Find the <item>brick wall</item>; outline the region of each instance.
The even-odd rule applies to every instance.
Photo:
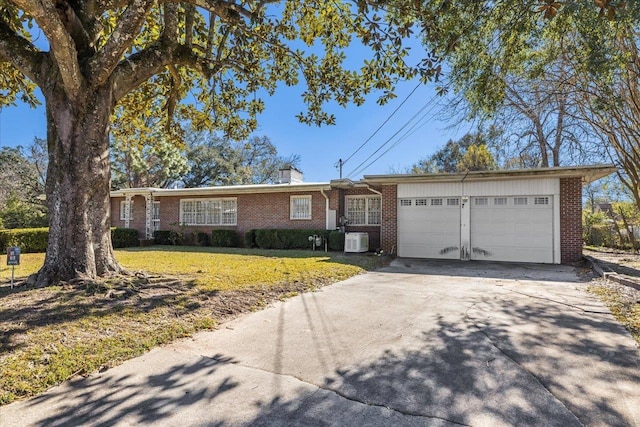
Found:
[[[583,244],[582,235],[582,185],[581,178],[565,178],[560,180],[560,231],[561,253],[561,264],[572,263],[582,260],[582,248]]]
[[[326,225],[325,209],[326,205],[326,198],[319,192],[289,193],[233,194],[210,196],[196,196],[157,197],[153,200],[160,203],[160,229],[179,229],[180,213],[180,200],[185,199],[212,198],[237,198],[237,226],[188,226],[183,228],[187,230],[209,232],[214,229],[232,229],[241,234],[251,229],[266,228],[325,229]],[[310,220],[290,220],[290,199],[291,195],[312,195],[312,212]],[[130,223],[130,228],[136,228],[143,236],[145,229],[145,197],[137,196],[132,198],[134,202],[134,212],[133,219]],[[124,220],[120,220],[120,203],[124,197],[111,199],[112,213],[111,222],[113,226],[124,227]],[[337,197],[329,192],[325,192],[332,202],[337,204]]]
[[[382,210],[381,239],[381,247],[386,253],[397,252],[397,185],[384,185],[382,188]]]
[[[145,198],[141,196],[132,196],[133,208],[133,217],[130,221],[129,228],[138,229],[140,237],[144,237],[146,226],[146,209]],[[125,227],[125,220],[120,220],[120,202],[125,201],[125,197],[111,198],[111,227]]]

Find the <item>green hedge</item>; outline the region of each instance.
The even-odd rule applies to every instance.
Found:
[[[48,239],[48,228],[31,228],[27,229],[20,229],[0,230],[0,250],[6,253],[7,247],[17,246],[21,248],[21,253],[26,253],[45,252],[46,250]]]
[[[7,247],[14,246],[20,247],[22,253],[32,253],[45,252],[47,247],[49,232],[49,228],[41,228],[16,229],[4,230],[0,230],[0,251],[5,252]],[[118,248],[139,246],[138,231],[134,229],[120,228],[112,228],[111,233],[112,243],[114,248]]]
[[[328,237],[329,241],[328,242],[329,250],[334,251],[343,251],[345,246],[345,233],[340,231],[331,231]]]
[[[140,245],[138,234],[138,230],[129,228],[111,228],[111,234],[112,244],[114,248],[136,247]]]
[[[216,247],[237,247],[239,242],[238,241],[238,233],[234,230],[229,230],[221,229],[219,230],[212,230],[211,235],[211,246]]]
[[[308,239],[309,236],[316,235],[320,235],[325,239],[329,233],[327,230],[313,229],[257,229],[255,232],[255,244],[262,249],[308,249],[312,247],[312,243]]]
[[[173,230],[156,230],[153,235],[155,240],[156,244],[161,245],[178,245],[182,243],[182,239],[181,235],[177,232]]]
[[[208,233],[204,232],[197,232],[196,235],[196,242],[198,246],[210,246],[210,237]]]
[[[256,229],[252,229],[247,231],[246,231],[244,235],[244,247],[249,248],[251,248],[257,246],[255,242]]]

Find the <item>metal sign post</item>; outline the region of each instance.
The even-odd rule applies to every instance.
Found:
[[[11,280],[11,290],[14,286],[14,278],[15,266],[20,264],[20,247],[7,247],[7,265],[12,267]]]

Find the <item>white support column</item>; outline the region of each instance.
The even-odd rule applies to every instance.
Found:
[[[132,196],[128,194],[125,197],[125,212],[124,214],[125,228],[130,228],[130,220],[131,206]]]
[[[146,206],[145,213],[145,239],[151,239],[153,236],[152,222],[153,212],[153,203],[154,199],[152,194],[147,194],[149,195],[145,195],[145,202]]]

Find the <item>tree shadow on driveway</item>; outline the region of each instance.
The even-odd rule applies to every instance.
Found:
[[[205,401],[210,405],[215,403],[216,399],[237,387],[238,383],[228,376],[214,381],[206,381],[220,368],[232,360],[218,355],[212,358],[203,358],[173,365],[167,371],[146,375],[140,375],[136,372],[130,372],[118,375],[97,375],[68,382],[62,386],[40,396],[27,401],[24,407],[27,413],[34,410],[40,411],[50,405],[57,409],[55,413],[47,414],[34,424],[41,426],[77,426],[81,425],[102,426],[111,426],[119,423],[128,425],[151,424],[188,410],[194,404]],[[223,425],[223,422],[213,422],[206,425]]]
[[[287,400],[277,395],[270,404],[261,406],[261,412],[249,425],[296,425],[299,421],[306,425],[332,425],[335,419],[341,425],[358,424],[369,411],[378,410],[377,416],[384,420],[380,425],[546,425],[569,426],[596,425],[640,425],[640,374],[637,349],[622,328],[606,317],[530,299],[515,300],[486,298],[470,307],[462,321],[452,321],[440,316],[431,330],[411,331],[413,338],[402,348],[389,349],[370,360],[337,369],[320,384],[321,393]]]

